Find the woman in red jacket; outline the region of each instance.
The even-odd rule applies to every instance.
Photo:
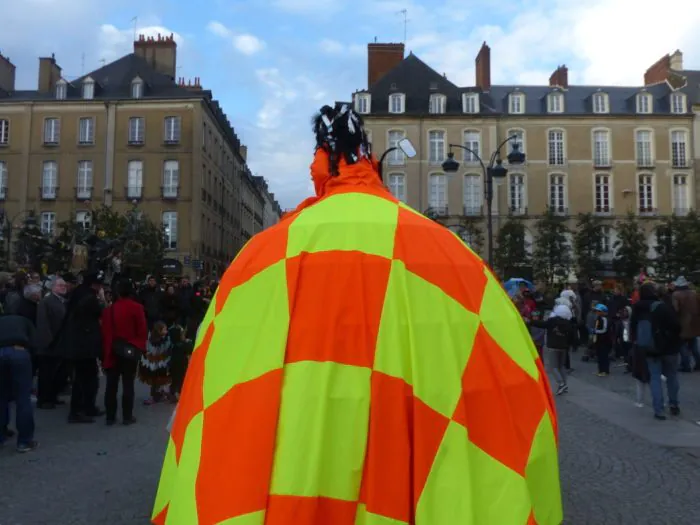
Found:
[[[102,317],[103,357],[102,363],[107,378],[105,396],[106,421],[107,425],[113,425],[116,419],[117,403],[117,395],[120,377],[122,382],[122,407],[123,425],[131,425],[137,420],[133,417],[134,397],[134,383],[139,359],[129,359],[115,355],[113,349],[114,342],[120,340],[133,346],[144,352],[148,335],[146,316],[143,306],[135,300],[135,292],[131,281],[125,279],[118,284],[117,298],[111,306],[104,310]]]

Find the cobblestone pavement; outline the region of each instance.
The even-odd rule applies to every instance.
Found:
[[[170,406],[137,407],[138,422],[135,426],[106,428],[101,422],[94,425],[67,425],[64,410],[37,412],[37,435],[42,444],[36,452],[19,456],[7,445],[0,452],[0,525],[147,525],[155,491],[165,442],[165,427],[171,410]],[[668,524],[681,525],[699,523],[700,500],[697,496],[700,463],[686,452],[659,447],[581,409],[564,399],[559,399],[562,482],[567,524],[616,525]]]

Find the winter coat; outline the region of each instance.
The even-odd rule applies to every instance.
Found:
[[[680,338],[683,340],[688,340],[696,337],[700,337],[700,307],[696,292],[685,287],[679,288],[673,293],[671,298],[673,307],[678,314],[681,329]]]
[[[36,346],[38,355],[56,355],[58,352],[57,337],[62,328],[66,313],[66,307],[63,300],[59,297],[52,293],[40,301],[37,308],[36,339]]]
[[[102,364],[105,369],[112,368],[116,362],[112,347],[115,340],[122,340],[145,352],[148,333],[146,318],[143,306],[135,300],[127,297],[118,299],[113,305],[105,309],[102,315]]]
[[[78,287],[73,294],[67,308],[66,324],[59,342],[61,354],[68,359],[88,359],[101,357],[102,341],[100,319],[102,307],[95,292],[90,286],[83,284]]]

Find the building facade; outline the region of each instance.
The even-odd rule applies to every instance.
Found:
[[[420,211],[429,211],[449,226],[468,216],[477,220],[485,215],[484,180],[478,156],[458,148],[452,149],[461,169],[448,177],[440,168],[452,144],[465,146],[482,157],[486,165],[500,142],[507,141],[500,151],[508,177],[495,182],[492,212],[496,229],[511,215],[524,218],[531,246],[533,221],[548,210],[571,219],[572,227],[578,214],[592,213],[605,219],[604,237],[601,241],[607,256],[612,257],[616,221],[630,212],[646,219],[651,257],[656,243],[652,228],[660,217],[672,214],[684,215],[696,207],[698,197],[694,153],[698,147],[699,125],[693,111],[698,101],[697,85],[677,79],[670,73],[683,71],[680,51],[659,60],[668,66],[662,73],[647,76],[643,86],[569,86],[567,66],[559,66],[545,86],[492,85],[490,79],[490,48],[484,43],[476,58],[475,86],[457,86],[412,54],[404,58],[403,44],[368,44],[368,89],[353,94],[354,108],[363,114],[377,156],[404,137],[410,138],[418,154],[410,160],[400,150],[389,154],[384,165],[385,179],[394,195]],[[515,143],[526,156],[525,164],[509,165],[506,158]]]
[[[122,211],[135,206],[151,219],[164,225],[166,256],[183,262],[201,261],[200,272],[209,273],[223,269],[257,227],[242,220],[243,183],[250,177],[246,161],[246,151],[212,93],[202,88],[198,80],[175,79],[177,47],[172,36],[149,38],[142,36],[134,43],[134,52],[75,80],[64,79],[54,56],[39,59],[38,88],[30,91],[16,90],[14,84],[15,65],[0,55],[0,206],[7,221],[30,211],[35,212],[43,232],[54,235],[60,222],[74,219],[88,226],[93,208],[105,205]]]
[[[262,176],[256,176],[254,179],[263,198],[264,202],[262,217],[262,225],[263,229],[270,227],[277,223],[281,217],[282,212],[279,203],[277,202],[273,193],[271,193],[267,182]]]

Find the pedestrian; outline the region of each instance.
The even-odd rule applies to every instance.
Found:
[[[593,335],[593,345],[597,360],[598,370],[597,375],[600,377],[605,377],[609,375],[610,371],[610,352],[612,344],[611,329],[608,317],[608,308],[604,305],[599,303],[594,308],[596,318]]]
[[[144,401],[144,404],[149,405],[160,402],[163,397],[162,388],[170,384],[171,380],[169,372],[172,344],[168,334],[168,329],[166,323],[162,321],[157,321],[150,330],[146,347],[146,352],[142,357],[139,364],[139,378],[142,382],[150,387],[150,397]]]
[[[530,326],[530,333],[534,344],[537,350],[540,359],[544,359],[543,352],[544,344],[545,342],[546,328],[538,326],[535,326],[534,322],[540,322],[543,318],[541,310],[534,310],[531,315],[531,319],[533,322]]]
[[[168,335],[172,344],[169,368],[169,374],[171,379],[170,390],[170,398],[171,402],[175,402],[181,393],[185,377],[190,356],[192,352],[192,341],[187,338],[185,328],[177,324],[172,324],[168,330]]]
[[[149,331],[157,321],[161,320],[161,302],[162,292],[154,275],[148,275],[146,281],[146,286],[139,292],[139,298],[144,307],[147,319]]]
[[[566,355],[573,344],[575,340],[575,326],[570,322],[573,316],[571,311],[566,305],[560,304],[555,306],[551,316],[546,320],[529,320],[529,325],[539,328],[544,328],[546,331],[546,348],[548,365],[557,383],[556,395],[561,395],[568,392],[566,361]]]
[[[698,348],[697,339],[700,335],[700,306],[698,303],[698,297],[695,291],[690,288],[690,284],[684,276],[680,276],[674,283],[675,287],[671,297],[671,302],[678,315],[678,319],[681,327],[680,338],[680,371],[688,373],[693,370],[700,371],[700,352]],[[693,359],[693,363],[691,363],[691,355]]]
[[[66,308],[64,299],[66,288],[65,282],[59,277],[55,277],[49,282],[50,294],[41,300],[37,309],[36,344],[39,364],[37,390],[37,409],[54,409],[57,405],[65,403],[58,397],[63,383],[59,373],[60,366],[63,359],[59,351],[60,347],[59,340],[62,334],[66,312]]]

